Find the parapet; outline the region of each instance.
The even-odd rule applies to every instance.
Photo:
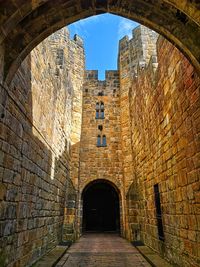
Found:
[[[98,80],[98,70],[85,70],[85,79],[97,80],[100,83],[104,83],[105,81]],[[105,73],[105,80],[115,79],[119,79],[119,71],[117,70],[106,70]]]
[[[98,80],[98,70],[85,70],[85,79],[93,79]]]
[[[74,38],[75,43],[80,46],[83,47],[84,45],[83,39],[79,36],[80,35],[75,34],[73,40]]]
[[[119,51],[120,51],[127,47],[127,46],[129,42],[129,38],[127,35],[125,36],[121,39],[119,41]]]
[[[139,25],[139,26],[132,30],[132,38],[129,40],[128,36],[126,36],[119,41],[119,55],[118,64],[122,73],[126,73],[127,76],[127,71],[135,75],[138,71],[138,69],[143,69],[147,67],[150,61],[154,60],[154,62],[157,55],[156,43],[158,38],[158,33],[157,33],[150,29],[142,25]],[[154,58],[151,57],[154,56]]]
[[[105,72],[105,76],[106,80],[111,79],[119,79],[119,71],[117,70],[106,70]]]

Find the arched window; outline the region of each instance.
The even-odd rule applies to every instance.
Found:
[[[99,103],[96,103],[96,119],[99,119],[100,115],[99,112],[100,106],[99,108]]]
[[[103,134],[103,139],[102,146],[107,146],[106,140],[106,136],[104,135]]]
[[[98,147],[101,146],[101,136],[99,134],[97,137],[97,145]]]
[[[104,119],[104,103],[102,102],[100,102],[100,118],[103,119]]]
[[[101,119],[104,119],[104,110],[101,109],[100,116]]]
[[[96,119],[104,119],[104,103],[102,102],[99,103],[98,101],[96,104]]]

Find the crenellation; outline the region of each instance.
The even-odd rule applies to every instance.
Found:
[[[98,80],[98,70],[86,70],[85,73],[85,79],[91,79],[92,80],[93,79]]]
[[[76,44],[81,47],[85,46],[84,45],[83,40],[79,35],[75,34],[73,39]]]
[[[129,40],[128,36],[126,36],[119,41],[119,57],[118,61],[121,63],[118,63],[121,70],[121,76],[125,77],[129,77],[131,78],[138,73],[138,70],[145,68],[146,68],[149,63],[151,56],[155,56],[157,55],[156,46],[158,35],[157,33],[144,26],[141,25],[132,30],[132,38]],[[121,64],[121,69],[120,67]]]
[[[1,86],[0,91],[0,219],[0,266],[30,266],[58,244],[75,241],[84,231],[83,218],[83,193],[92,182],[103,181],[115,188],[119,198],[119,229],[121,235],[130,241],[142,242],[151,248],[174,265],[181,266],[198,266],[199,260],[198,240],[199,166],[199,98],[200,80],[194,69],[183,55],[174,47],[156,33],[144,26],[138,26],[133,32],[130,40],[127,35],[119,41],[118,70],[106,70],[104,81],[98,80],[98,70],[85,70],[84,42],[77,34],[71,41],[68,29],[64,28],[48,38],[36,47],[26,59],[18,71],[9,88]],[[157,209],[163,213],[158,215],[163,219],[158,226]],[[160,208],[155,200],[159,192]]]

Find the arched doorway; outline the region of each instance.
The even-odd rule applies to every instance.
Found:
[[[83,228],[83,232],[88,231],[95,231],[99,232],[112,231],[118,232],[120,228],[120,222],[119,201],[119,197],[118,193],[115,188],[111,184],[104,180],[99,180],[89,184],[84,190],[82,195],[83,201],[83,222],[82,224]]]

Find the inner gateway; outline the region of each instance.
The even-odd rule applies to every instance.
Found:
[[[118,194],[113,186],[105,182],[96,182],[91,184],[87,187],[83,193],[83,231],[95,231],[99,232],[112,231],[118,232],[120,228],[119,204],[119,198]]]

